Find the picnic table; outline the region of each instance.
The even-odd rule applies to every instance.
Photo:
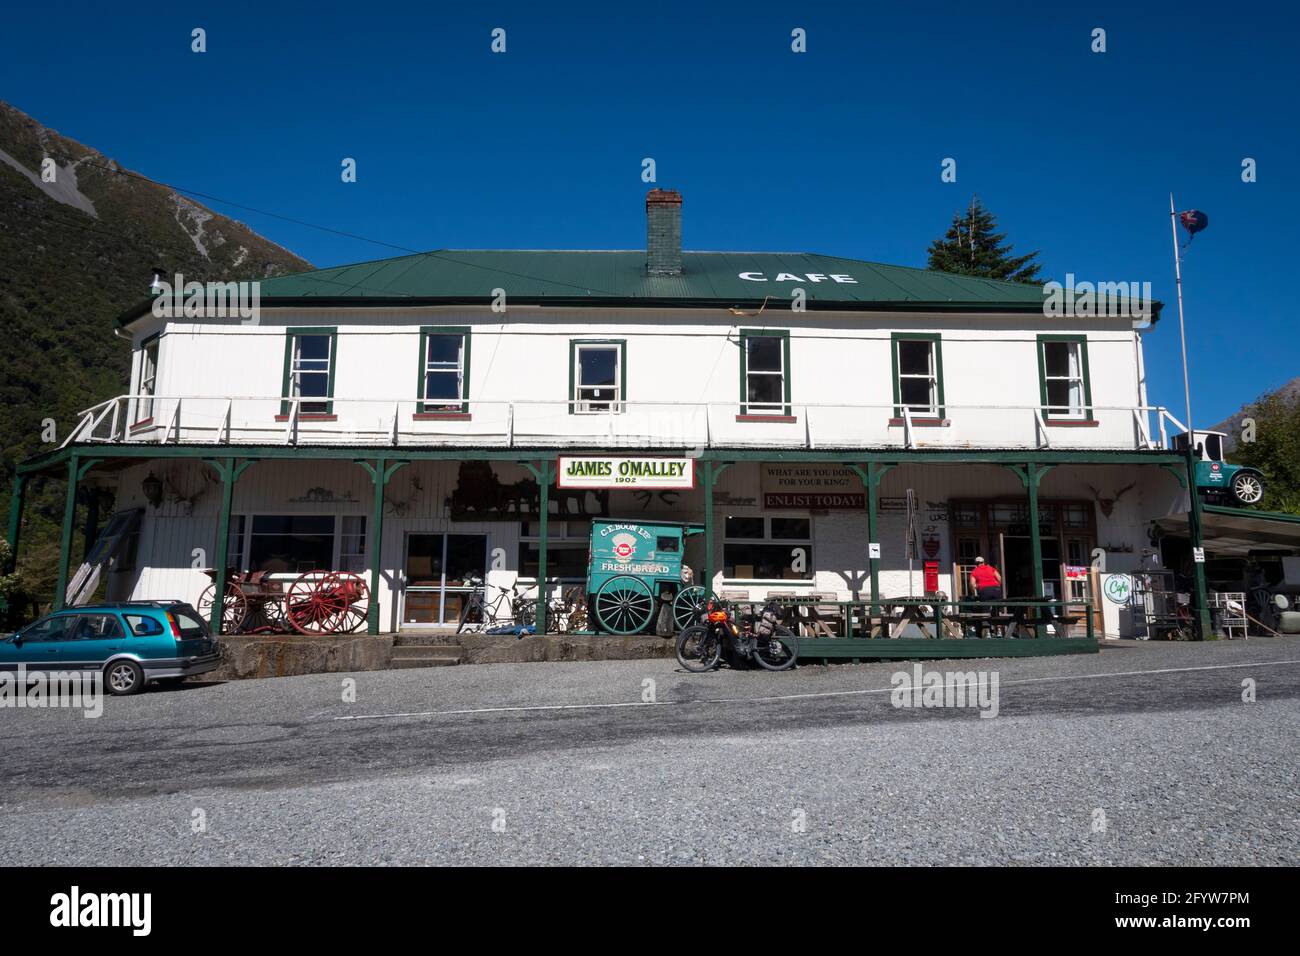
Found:
[[[884,639],[901,639],[911,627],[926,639],[941,637],[949,639],[982,638],[987,634],[997,637],[1037,637],[1043,625],[1053,624],[1057,637],[1068,637],[1072,626],[1085,619],[1088,612],[1072,613],[1064,602],[1024,599],[1005,599],[990,606],[969,600],[957,602],[936,598],[883,598],[874,605],[870,600],[829,600],[823,594],[773,595],[771,599],[785,611],[784,622],[802,636],[827,638],[861,636]],[[767,602],[761,601],[735,601],[737,605],[753,610]]]

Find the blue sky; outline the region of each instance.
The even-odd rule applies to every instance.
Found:
[[[1211,226],[1190,246],[1184,276],[1195,417],[1205,426],[1300,373],[1300,351],[1288,295],[1300,232],[1294,64],[1297,15],[1292,4],[1247,4],[900,4],[892,11],[865,4],[387,4],[376,1],[303,10],[291,4],[32,4],[9,7],[0,39],[0,98],[149,177],[409,248],[640,248],[644,242],[642,157],[656,159],[659,185],[683,191],[686,248],[815,252],[923,267],[927,245],[977,192],[1020,250],[1038,249],[1048,277],[1149,282],[1168,310],[1146,345],[1151,399],[1183,414],[1167,195],[1208,213]],[[320,266],[394,255],[388,250],[211,203]],[[341,158],[357,159],[358,182],[341,183]],[[190,30],[207,30],[208,53],[190,52]],[[492,28],[506,29],[507,54],[489,52]],[[944,157],[957,159],[957,183],[939,181]],[[791,53],[790,32],[806,29],[808,53]],[[1094,27],[1107,30],[1107,53],[1089,50]],[[1241,182],[1244,157],[1258,162],[1258,182]]]

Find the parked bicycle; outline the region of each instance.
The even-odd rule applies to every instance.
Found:
[[[588,627],[588,616],[587,597],[584,587],[572,586],[563,589],[562,594],[547,603],[547,633],[571,634],[586,631]]]
[[[508,588],[499,588],[496,598],[490,604],[485,600],[486,586],[483,578],[469,577],[465,582],[473,588],[462,609],[456,633],[462,633],[468,629],[483,630],[496,626],[511,623],[527,627],[534,625],[536,612],[536,600],[524,596],[516,581]]]
[[[792,631],[780,624],[781,616],[779,607],[770,602],[757,614],[738,624],[727,605],[721,601],[709,600],[706,605],[703,622],[685,627],[677,639],[676,658],[686,670],[699,673],[706,672],[719,666],[724,651],[729,652],[729,660],[734,665],[748,660],[767,670],[784,671],[795,665],[799,650],[798,639]]]

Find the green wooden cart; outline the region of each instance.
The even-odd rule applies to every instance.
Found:
[[[598,631],[620,635],[638,634],[650,629],[665,604],[670,604],[676,632],[694,622],[705,601],[706,593],[702,586],[691,584],[684,558],[686,538],[703,532],[703,525],[611,519],[597,519],[592,522],[587,579],[587,595],[593,623]]]

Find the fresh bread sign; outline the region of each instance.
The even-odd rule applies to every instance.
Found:
[[[689,489],[694,487],[693,458],[679,458],[604,456],[559,456],[557,471],[557,487],[572,489],[647,488],[660,489]]]

